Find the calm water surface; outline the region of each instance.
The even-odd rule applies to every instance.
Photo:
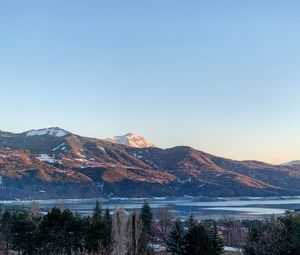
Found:
[[[196,201],[192,198],[152,198],[148,200],[152,208],[167,207],[175,213],[177,217],[185,218],[192,214],[199,218],[220,218],[225,216],[246,219],[267,217],[273,214],[277,215],[281,215],[287,210],[293,210],[300,211],[300,196],[296,197],[266,198],[255,198],[251,197],[245,198],[219,198],[215,201]],[[41,211],[46,212],[53,207],[68,208],[73,211],[77,211],[81,214],[90,214],[94,207],[97,199],[66,199],[64,200],[42,200],[36,201]],[[128,211],[139,210],[144,202],[143,198],[116,198],[112,199],[100,199],[102,204],[103,208],[107,207],[112,210],[118,206],[122,206]],[[5,206],[12,205],[30,207],[32,201],[0,201]]]

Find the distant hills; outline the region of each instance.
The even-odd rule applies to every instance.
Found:
[[[102,140],[95,138],[83,137],[59,128],[46,128],[48,129],[32,130],[18,134],[0,131],[0,199],[39,199],[62,198],[120,197],[181,196],[222,197],[245,196],[261,196],[300,195],[300,169],[299,165],[290,164],[286,165],[272,165],[256,161],[237,161],[215,156],[186,146],[182,146],[166,149],[158,148],[141,136],[132,134]]]
[[[282,165],[290,166],[294,166],[299,165],[300,167],[300,160],[293,160],[295,161],[291,161],[283,164]]]

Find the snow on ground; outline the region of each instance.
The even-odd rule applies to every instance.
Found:
[[[166,247],[164,245],[155,243],[151,243],[147,245],[152,249],[157,252],[161,252],[166,251]]]
[[[238,248],[236,248],[228,246],[224,246],[224,251],[240,252],[243,252],[242,249]]]
[[[82,162],[87,162],[87,160],[82,158],[76,158],[75,161]]]
[[[103,148],[105,147],[99,146],[96,147],[104,153],[106,153],[106,150]]]
[[[28,137],[35,136],[49,135],[57,137],[62,137],[67,135],[68,133],[67,131],[57,128],[46,128],[48,129],[31,130],[26,133],[27,138]]]
[[[182,184],[191,183],[192,182],[191,178],[189,178],[185,180],[181,180],[178,178],[177,177],[177,182]]]
[[[136,153],[133,153],[133,156],[141,160],[145,159],[143,158],[145,157]]]
[[[143,137],[139,135],[132,133],[128,133],[128,134],[121,136],[117,136],[110,138],[104,139],[107,141],[119,144],[121,144],[137,148],[155,147],[155,146]]]
[[[81,158],[82,158],[86,159],[87,157],[83,154],[79,152],[76,153],[78,157],[79,156]]]
[[[61,150],[64,150],[65,147],[63,147],[65,145],[65,143],[63,143],[58,146],[52,149],[53,152],[59,149],[59,148],[61,148]],[[62,147],[62,148],[61,148]]]
[[[44,154],[39,154],[39,156],[37,157],[35,157],[41,161],[50,163],[54,163],[57,162],[54,158],[49,156],[50,155]]]

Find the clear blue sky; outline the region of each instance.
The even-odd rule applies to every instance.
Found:
[[[132,131],[143,135],[160,147],[187,145],[215,154],[236,159],[256,159],[276,163],[300,158],[300,1],[253,0],[249,1],[232,0],[207,1],[159,0],[111,1],[91,0],[84,1],[70,0],[27,1],[3,0],[0,5],[0,129],[18,132],[34,128],[57,126],[84,135],[102,138]]]

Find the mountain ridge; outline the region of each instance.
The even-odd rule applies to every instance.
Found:
[[[0,198],[7,199],[18,198],[22,199],[71,198],[107,197],[116,196],[138,197],[157,196],[207,196],[211,197],[220,196],[259,196],[300,195],[300,172],[298,168],[291,166],[283,166],[273,165],[257,161],[240,161],[223,158],[185,146],[181,146],[165,149],[155,147],[137,148],[115,143],[105,140],[80,136],[59,128],[49,128],[40,130],[33,135],[27,136],[25,132],[18,134],[6,132],[0,132],[0,174],[2,181],[0,188]]]
[[[300,165],[300,160],[292,160],[294,161],[290,161],[282,164],[280,165],[291,166],[296,165]]]

